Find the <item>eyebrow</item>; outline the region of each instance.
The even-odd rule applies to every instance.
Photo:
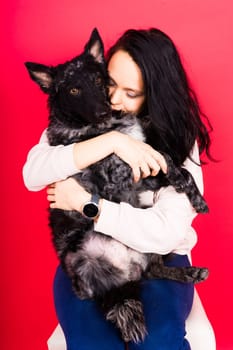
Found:
[[[130,88],[128,87],[124,87],[124,90],[128,91],[132,91],[139,95],[144,95],[144,91],[139,90],[131,87]],[[113,83],[117,85],[115,80],[109,75],[109,78]]]

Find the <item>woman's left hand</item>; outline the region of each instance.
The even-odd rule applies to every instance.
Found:
[[[68,178],[68,179],[57,182],[48,186],[47,191],[47,198],[50,203],[50,208],[56,208],[66,210],[76,210],[81,212],[83,205],[91,199],[91,194],[89,193],[72,178]]]

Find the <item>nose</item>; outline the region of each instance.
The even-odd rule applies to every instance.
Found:
[[[111,91],[110,92],[110,101],[113,109],[117,110],[121,110],[122,108],[122,98],[121,91],[119,89],[115,89]]]

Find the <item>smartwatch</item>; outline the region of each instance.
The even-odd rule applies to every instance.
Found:
[[[94,220],[99,214],[100,212],[99,208],[99,204],[100,196],[97,194],[92,194],[91,199],[91,200],[83,205],[82,211],[82,215],[86,217],[87,218]]]

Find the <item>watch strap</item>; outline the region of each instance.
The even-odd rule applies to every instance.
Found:
[[[100,196],[97,194],[93,193],[91,197],[91,202],[95,203],[98,207],[99,204]]]

